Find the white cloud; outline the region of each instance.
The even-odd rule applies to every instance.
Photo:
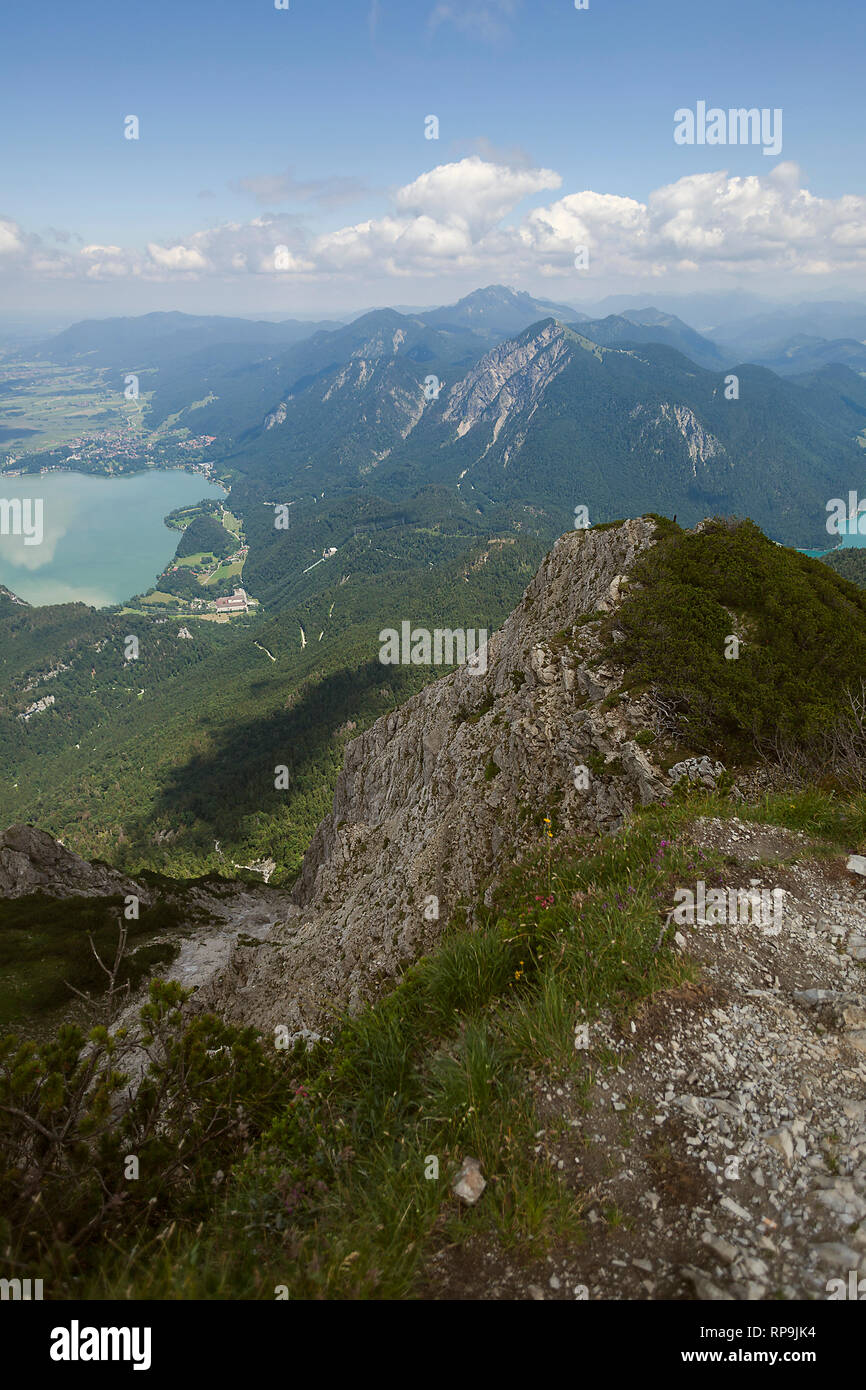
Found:
[[[559,188],[562,182],[561,176],[551,169],[516,169],[488,162],[474,154],[458,162],[439,166],[423,174],[397,192],[395,202],[399,210],[410,215],[427,215],[446,225],[464,227],[475,241],[497,224],[526,196]]]
[[[529,214],[518,234],[525,248],[542,259],[547,274],[569,271],[575,246],[587,245],[592,263],[618,274],[656,274],[697,270],[814,273],[819,266],[834,272],[866,271],[866,198],[819,199],[802,187],[798,167],[783,163],[767,176],[731,177],[725,171],[687,176],[652,193],[645,204],[626,197],[582,191]]]
[[[498,42],[509,34],[511,21],[519,10],[521,0],[453,0],[439,0],[429,17],[428,28],[432,33],[444,24],[453,24],[459,31],[492,43]]]
[[[362,265],[375,265],[390,275],[431,274],[455,267],[467,268],[484,263],[486,239],[526,196],[559,187],[562,178],[551,169],[516,170],[472,156],[458,162],[437,167],[397,191],[394,197],[395,214],[346,227],[318,238],[311,247],[312,258],[320,268],[334,271]]]
[[[528,284],[536,277],[568,279],[571,293],[605,277],[643,279],[711,272],[721,283],[732,276],[846,275],[866,284],[866,198],[849,195],[834,199],[816,197],[805,187],[797,166],[785,162],[765,176],[732,177],[723,171],[686,176],[651,193],[646,201],[592,190],[568,192],[543,205],[521,210],[523,200],[558,191],[563,180],[554,170],[511,166],[472,156],[431,169],[395,192],[386,214],[315,235],[294,215],[270,213],[193,232],[174,241],[149,242],[145,250],[95,244],[75,248],[50,246],[9,219],[0,219],[0,266],[16,277],[170,280],[236,279],[253,275],[276,275],[314,283],[335,276],[359,282],[391,278],[433,280],[450,275]],[[590,248],[590,272],[575,279],[574,255],[578,245]]]
[[[0,255],[17,254],[23,247],[20,229],[17,224],[9,220],[0,220]]]
[[[165,248],[153,243],[148,243],[148,252],[156,265],[171,270],[205,270],[210,268],[209,262],[199,249],[193,246],[188,247],[181,245]]]

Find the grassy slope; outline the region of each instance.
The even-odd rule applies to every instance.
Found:
[[[683,834],[696,814],[744,817],[806,830],[820,841],[815,852],[860,846],[866,833],[866,797],[848,801],[808,791],[744,809],[711,794],[642,812],[616,839],[590,846],[555,839],[501,889],[479,932],[453,931],[434,954],[418,963],[383,1004],[336,1028],[332,1046],[290,1058],[296,1098],[234,1171],[226,1196],[175,1221],[172,1210],[162,1212],[163,1229],[133,1256],[119,1255],[77,1266],[75,1290],[86,1297],[181,1298],[274,1298],[278,1287],[290,1298],[407,1298],[423,1290],[425,1263],[436,1248],[480,1236],[508,1251],[509,1260],[533,1259],[560,1243],[581,1240],[581,1210],[532,1143],[540,1122],[532,1100],[537,1079],[583,1085],[621,1059],[593,1046],[593,1020],[603,1012],[625,1022],[641,999],[694,977],[694,967],[658,936],[675,887],[698,872],[710,883],[722,865],[707,854],[698,861]],[[464,1155],[479,1157],[489,1185],[476,1210],[460,1209],[448,1189]],[[575,1029],[588,1024],[589,1049],[575,1048]],[[431,1156],[438,1158],[439,1177],[429,1177]],[[73,1267],[63,1263],[57,1277],[70,1279]]]
[[[593,1020],[605,1012],[625,1020],[641,998],[678,983],[692,970],[660,934],[675,887],[698,873],[710,883],[722,865],[690,848],[683,830],[696,814],[731,815],[790,826],[840,850],[861,850],[866,842],[866,798],[812,788],[745,807],[711,795],[649,807],[610,840],[580,841],[559,836],[544,824],[550,809],[538,806],[539,852],[501,885],[477,932],[462,932],[459,913],[437,951],[414,966],[385,1001],[355,1018],[335,1019],[331,1044],[287,1055],[263,1040],[275,1072],[292,1083],[293,1101],[260,1109],[260,1129],[219,1159],[229,1181],[223,1195],[201,1182],[194,1191],[160,1190],[144,1225],[120,1231],[111,1246],[54,1244],[38,1268],[68,1295],[144,1297],[274,1297],[279,1286],[293,1296],[406,1298],[423,1287],[425,1260],[436,1246],[482,1233],[523,1259],[561,1241],[579,1240],[581,1212],[535,1149],[534,1083],[542,1076],[582,1082],[617,1059],[593,1047]],[[835,640],[840,622],[850,643],[861,638],[860,593],[816,564],[819,577],[810,591],[811,563],[771,545],[751,527],[719,527],[693,539],[669,527],[617,619],[627,633],[635,680],[649,678],[666,650],[661,677],[670,671],[684,604],[718,605],[733,584],[737,610],[752,622],[765,656],[777,660],[778,690],[797,689],[804,659],[791,637],[804,622]],[[731,711],[731,686],[714,678],[715,626],[690,632],[695,646],[692,684],[679,695],[693,726]],[[448,1193],[454,1171],[466,1153],[479,1158],[489,1185],[477,1209],[460,1210]],[[732,664],[747,676],[731,731],[731,747],[765,705],[764,668]],[[850,674],[843,660],[824,669],[816,686],[822,697],[792,721],[804,738],[824,711],[824,697]],[[589,1048],[575,1047],[575,1029],[589,1026]],[[796,712],[782,698],[777,715],[790,722]]]

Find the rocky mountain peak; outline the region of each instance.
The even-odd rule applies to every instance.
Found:
[[[535,330],[523,334],[491,350],[455,386],[449,396],[443,419],[456,425],[456,437],[460,438],[480,422],[495,421],[497,434],[512,412],[524,412],[536,405],[549,385],[568,363],[571,353],[568,335],[554,319],[548,319]]]
[[[655,538],[655,521],[641,517],[604,530],[575,531],[562,536],[542,563],[518,607],[488,644],[486,672],[459,666],[348,744],[330,815],[318,826],[293,893],[299,915],[273,932],[268,952],[241,947],[205,997],[222,1012],[269,1030],[281,1023],[296,1031],[325,1031],[333,1007],[359,1005],[439,939],[459,901],[471,906],[512,859],[544,843],[544,818],[556,815],[560,830],[615,831],[632,808],[664,794],[666,783],[633,736],[651,720],[640,701],[622,699],[608,709],[604,700],[618,686],[618,675],[602,651],[597,633],[599,616],[616,607],[630,567]]]

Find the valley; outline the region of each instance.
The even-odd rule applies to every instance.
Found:
[[[142,1008],[168,1029],[202,1030],[229,1068],[247,1045],[256,1140],[241,1163],[229,1140],[216,1161],[245,1174],[235,1214],[289,1185],[303,1191],[295,1227],[306,1252],[287,1286],[297,1298],[315,1293],[315,1266],[341,1296],[462,1298],[473,1279],[487,1297],[709,1298],[800,1297],[820,1289],[826,1252],[850,1238],[820,1194],[859,1210],[860,1187],[844,1188],[860,1139],[845,1110],[859,1077],[860,929],[854,893],[814,866],[864,848],[857,685],[866,657],[866,573],[852,544],[819,561],[800,552],[826,545],[828,501],[858,487],[866,380],[837,364],[800,378],[733,361],[671,315],[532,317],[555,306],[497,289],[428,316],[379,311],[270,350],[233,341],[228,360],[197,327],[193,352],[151,344],[141,440],[151,452],[111,455],[111,435],[73,442],[99,474],[75,483],[93,489],[185,488],[157,509],[166,551],[132,597],[22,603],[13,572],[0,590],[0,822],[0,1021],[39,1047],[115,1004],[83,939],[108,956],[124,904],[139,903],[125,942],[122,1022],[137,1036]],[[791,1119],[779,1090],[754,1091],[754,1058],[717,990],[735,975],[737,1006],[771,1030],[778,1003],[751,1004],[769,966],[785,977],[777,1007],[798,1010],[811,989],[851,997],[817,1052],[808,1011],[783,1039],[825,1094],[813,1180],[779,1171],[761,1136]],[[797,916],[782,959],[757,935],[734,970],[723,939],[665,935],[663,906],[686,871],[706,882],[779,884],[759,828],[788,835],[785,909]],[[680,1108],[667,1074],[636,1061],[631,1043],[674,1034],[696,1077],[719,1028],[739,1079],[713,1113]],[[401,1166],[381,1190],[379,1233],[412,1208],[411,1252],[388,1251],[360,1214],[394,1164],[379,1140],[393,1046],[404,1061],[392,1124],[402,1147],[442,1156],[438,1185]],[[282,1257],[279,1235],[268,1229],[251,1268],[231,1218],[218,1235],[211,1192],[196,1199],[207,1255],[244,1296],[261,1297]],[[491,1183],[484,1227],[442,1244],[436,1212],[459,1156],[469,1147]],[[299,1096],[321,1134],[351,1130],[360,1166],[316,1167],[292,1118]],[[756,1245],[740,1227],[752,1206],[782,1219],[801,1201],[797,1239]],[[34,452],[4,486],[46,492],[75,478]],[[845,918],[850,953],[837,962],[806,918],[829,901]],[[105,516],[125,559],[143,530],[140,501],[124,515],[113,500]],[[116,1268],[85,1253],[75,1268],[87,1297],[115,1288]],[[634,1168],[656,1205],[597,1166],[606,1151]],[[482,662],[443,673],[448,651],[469,653],[477,632],[489,637]],[[182,1220],[176,1259],[189,1288],[201,1291]],[[157,468],[157,440],[200,467]],[[168,1289],[150,1267],[135,1278],[136,1297]],[[129,1076],[147,1074],[136,1042],[123,1043]],[[362,1075],[374,1078],[369,1120],[358,1120]],[[476,1088],[476,1073],[496,1102],[474,1120]],[[314,1195],[319,1170],[337,1205],[327,1214]],[[752,1165],[730,1179],[729,1143]],[[847,1067],[845,1085],[826,1079],[836,1057]],[[724,657],[731,631],[743,642],[736,662]],[[850,728],[837,722],[843,697],[856,714]],[[423,1108],[451,1116],[430,1130]],[[273,1137],[289,1156],[272,1165]],[[711,1068],[696,1087],[722,1084]]]
[[[239,864],[274,857],[287,882],[333,786],[345,725],[361,728],[394,693],[397,670],[404,695],[436,669],[381,667],[378,634],[407,620],[436,628],[498,629],[545,550],[583,506],[593,526],[659,503],[688,526],[711,509],[753,514],[776,541],[825,541],[826,497],[846,494],[859,466],[857,436],[866,418],[866,382],[844,366],[788,383],[757,367],[739,367],[740,399],[725,400],[721,372],[681,356],[687,346],[704,362],[724,362],[723,354],[673,316],[650,311],[597,318],[493,286],[448,309],[417,316],[379,310],[347,325],[309,326],[264,359],[256,325],[159,315],[72,327],[43,349],[45,358],[75,363],[83,353],[120,378],[129,364],[151,375],[141,413],[152,439],[166,426],[206,449],[229,490],[204,500],[201,485],[166,520],[178,538],[175,555],[114,612],[84,621],[72,606],[30,610],[29,660],[8,664],[0,727],[7,764],[0,802],[5,818],[35,817],[82,853],[108,855],[134,867],[195,874],[217,868],[216,838]],[[311,747],[281,753],[295,769],[290,788],[276,793],[261,755],[279,728],[305,727],[318,698],[327,706],[346,678],[359,693],[357,702],[338,698],[329,732],[319,730]],[[123,672],[121,628],[134,621],[143,652],[135,682]],[[242,748],[234,724],[243,709],[253,735]],[[8,605],[2,621],[23,635],[21,610]],[[430,401],[423,385],[432,372],[444,385]],[[26,722],[18,716],[51,694],[53,700]],[[578,325],[536,316],[553,308]],[[218,336],[232,337],[228,366]]]

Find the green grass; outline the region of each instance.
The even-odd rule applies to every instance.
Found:
[[[155,590],[152,594],[144,595],[140,598],[139,602],[144,606],[184,606],[181,601],[177,596],[166,593],[160,590]]]
[[[10,377],[20,384],[2,396],[4,411],[10,416],[4,423],[9,427],[16,423],[36,432],[6,442],[4,448],[19,456],[40,452],[70,443],[74,438],[95,430],[115,430],[141,418],[137,404],[134,409],[109,381],[107,372],[100,368],[59,366],[42,362],[5,364],[0,373],[0,380]],[[139,402],[143,405],[149,398],[144,392]],[[11,413],[19,410],[24,413],[19,417]]]
[[[185,568],[197,568],[201,567],[206,563],[212,563],[215,557],[211,554],[207,552],[199,552],[191,555],[175,558],[174,562],[178,567]]]
[[[737,817],[746,822],[778,826],[803,833],[810,840],[840,853],[863,852],[866,848],[866,794],[808,788],[764,795],[755,803],[739,804],[715,793],[684,789],[667,805],[657,804],[638,809],[637,816],[644,823],[672,834],[688,825],[697,816],[729,818]]]
[[[581,1240],[580,1203],[533,1147],[540,1121],[535,1109],[533,1077],[571,1077],[579,1091],[604,1058],[593,1052],[592,1023],[604,1009],[625,1021],[640,999],[692,976],[692,968],[658,939],[673,884],[700,868],[690,847],[667,843],[654,826],[637,823],[614,840],[549,844],[547,849],[500,888],[476,931],[452,931],[433,954],[416,964],[383,1003],[337,1025],[333,1044],[294,1057],[298,1097],[236,1173],[229,1195],[202,1227],[177,1229],[171,1241],[131,1260],[110,1258],[84,1282],[86,1296],[185,1297],[271,1297],[282,1284],[291,1298],[406,1298],[416,1293],[431,1249],[479,1235],[525,1259],[541,1255],[557,1242]],[[479,1159],[489,1185],[477,1209],[462,1209],[449,1192],[453,1175],[467,1153]],[[589,1024],[589,1051],[575,1048],[577,1025]],[[431,1156],[438,1160],[439,1178],[424,1176]]]
[[[697,967],[671,949],[664,925],[675,886],[722,871],[722,855],[694,848],[687,833],[696,815],[737,816],[756,822],[789,825],[842,847],[853,847],[866,826],[866,799],[808,792],[743,806],[707,792],[643,809],[615,838],[551,839],[539,828],[540,850],[500,885],[472,931],[454,924],[433,954],[418,962],[376,1007],[334,1020],[331,1043],[276,1056],[288,1061],[294,1099],[281,1109],[249,1152],[238,1151],[226,1186],[174,1206],[161,1196],[144,1233],[62,1255],[52,1275],[62,1293],[89,1298],[275,1298],[406,1299],[422,1292],[430,1254],[445,1244],[506,1249],[517,1263],[539,1258],[555,1246],[582,1241],[582,1200],[535,1147],[535,1133],[544,1126],[535,1103],[540,1084],[567,1081],[579,1106],[593,1078],[626,1059],[598,1040],[595,1025],[602,1012],[628,1033],[628,1021],[642,1000],[697,976]],[[449,1191],[454,1174],[467,1154],[479,1159],[488,1187],[476,1208],[461,1207]],[[588,1047],[576,1046],[575,1032],[588,1027]],[[615,1226],[621,1214],[612,1209],[605,1218]]]
[[[203,582],[205,586],[215,585],[224,579],[239,576],[241,575],[243,568],[243,561],[238,561],[221,564],[218,569],[214,571],[212,575],[208,576]]]

